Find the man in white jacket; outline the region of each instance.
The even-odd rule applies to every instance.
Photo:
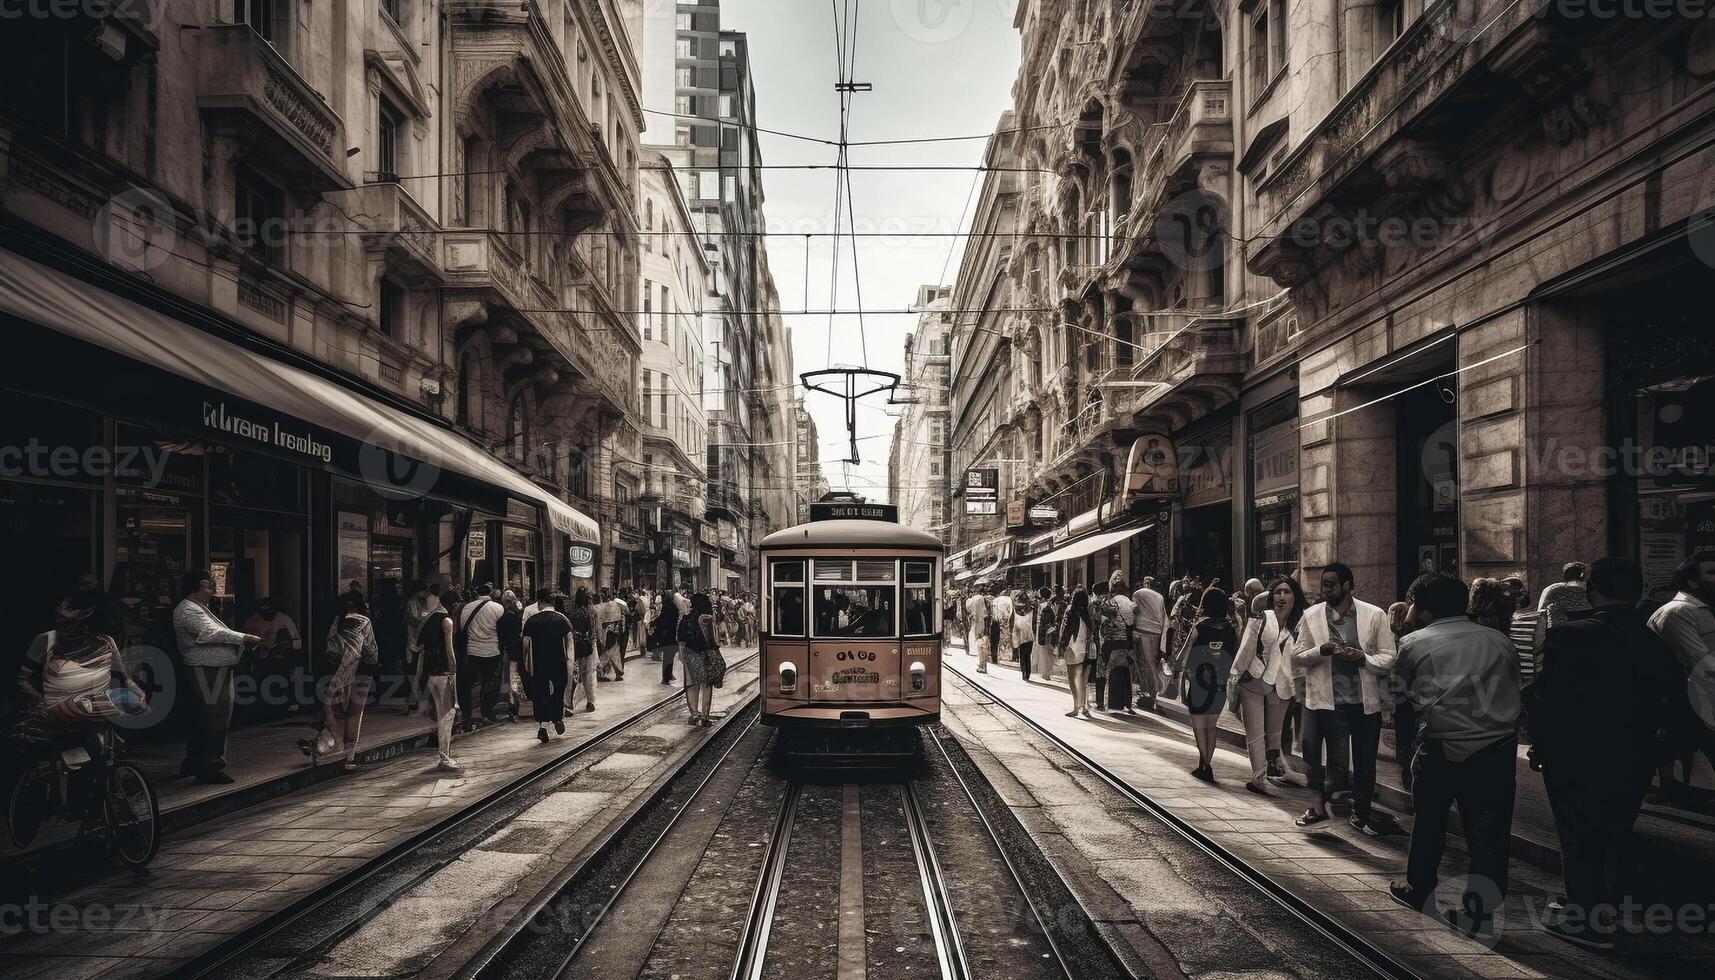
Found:
[[[1302,619],[1294,664],[1305,673],[1305,751],[1311,787],[1319,790],[1320,799],[1296,821],[1302,828],[1327,820],[1329,802],[1349,743],[1351,760],[1352,826],[1373,836],[1394,830],[1391,820],[1375,820],[1372,811],[1382,717],[1383,679],[1392,674],[1397,652],[1385,610],[1355,598],[1353,570],[1336,562],[1323,568],[1319,581],[1323,601],[1309,608]]]

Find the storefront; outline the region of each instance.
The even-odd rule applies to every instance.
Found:
[[[597,525],[429,417],[306,362],[296,365],[241,344],[243,334],[208,313],[200,326],[170,315],[132,284],[86,281],[0,250],[0,319],[12,340],[1,402],[9,446],[48,448],[35,471],[28,456],[0,472],[0,517],[11,534],[8,543],[38,560],[10,574],[23,614],[12,621],[22,636],[42,629],[77,574],[92,571],[132,612],[127,642],[170,648],[170,618],[186,569],[207,568],[214,587],[214,610],[234,628],[245,628],[265,598],[309,640],[291,655],[303,663],[333,615],[334,596],[356,586],[380,609],[393,609],[415,579],[472,583],[488,558],[511,587],[534,587],[544,520],[561,534],[591,541]]]
[[[1218,579],[1223,587],[1231,590],[1235,581],[1233,570],[1233,425],[1230,418],[1177,439],[1184,496],[1175,518],[1175,567],[1202,575],[1205,580]]]
[[[1299,565],[1299,443],[1298,398],[1294,391],[1273,399],[1244,415],[1247,446],[1249,516],[1246,549],[1247,577],[1255,577],[1266,583],[1278,577],[1294,575]]]

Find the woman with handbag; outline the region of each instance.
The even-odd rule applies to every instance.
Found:
[[[1095,626],[1090,613],[1088,592],[1080,588],[1075,591],[1066,611],[1060,631],[1064,643],[1069,686],[1073,703],[1072,710],[1066,713],[1068,717],[1092,718],[1088,705],[1088,684],[1090,670],[1094,660]]]
[[[343,734],[344,768],[349,771],[357,768],[356,754],[367,696],[379,670],[379,653],[365,598],[361,592],[353,590],[340,597],[342,612],[330,626],[327,638],[327,653],[332,669],[322,688],[323,719],[321,729],[314,738],[299,740],[300,750],[310,757],[312,767],[322,756],[331,754],[342,744],[336,740],[335,731]]]
[[[1036,634],[1032,651],[1034,659],[1031,671],[1043,680],[1052,680],[1055,659],[1061,646],[1060,641],[1065,605],[1055,593],[1045,586],[1038,590],[1039,606],[1035,613]]]
[[[710,715],[713,689],[722,685],[726,668],[725,660],[720,651],[713,603],[706,592],[698,592],[692,597],[690,614],[683,622],[684,655],[683,666],[686,699],[690,712],[689,725],[711,727]]]
[[[1270,608],[1249,618],[1228,681],[1228,708],[1242,718],[1253,775],[1244,787],[1255,794],[1268,795],[1265,782],[1283,780],[1286,772],[1281,761],[1283,720],[1293,695],[1291,656],[1297,642],[1297,630],[1307,603],[1297,582],[1286,576],[1275,581],[1268,592]]]
[[[1200,764],[1190,772],[1196,778],[1209,783],[1215,783],[1212,761],[1216,745],[1218,718],[1226,706],[1228,682],[1239,640],[1230,620],[1230,602],[1227,594],[1219,588],[1211,587],[1202,594],[1199,609],[1200,618],[1191,630],[1184,665],[1184,701],[1189,711]]]

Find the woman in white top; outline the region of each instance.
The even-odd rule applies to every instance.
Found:
[[[1266,796],[1265,781],[1283,782],[1285,773],[1281,758],[1283,720],[1294,693],[1292,655],[1298,641],[1297,632],[1307,602],[1297,582],[1288,576],[1276,580],[1269,589],[1270,605],[1265,612],[1248,620],[1229,679],[1229,690],[1234,692],[1230,705],[1242,716],[1253,774],[1245,789]]]
[[[1086,590],[1079,588],[1074,594],[1067,610],[1061,632],[1065,644],[1068,679],[1074,707],[1067,713],[1068,717],[1092,717],[1087,705],[1089,675],[1093,660],[1094,628],[1089,609],[1089,597]]]
[[[1036,629],[1036,611],[1031,593],[1027,590],[1021,590],[1015,596],[1012,628],[1014,648],[1020,666],[1022,679],[1029,681],[1031,676],[1032,660]]]

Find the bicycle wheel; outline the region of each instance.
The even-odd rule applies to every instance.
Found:
[[[35,839],[40,828],[49,813],[53,788],[51,779],[45,778],[40,768],[33,768],[20,775],[14,785],[8,801],[7,821],[11,839],[17,849],[27,848]]]
[[[140,770],[127,762],[114,765],[108,776],[105,804],[109,835],[119,859],[134,867],[143,867],[151,861],[158,850],[160,834],[158,800],[148,780]]]

